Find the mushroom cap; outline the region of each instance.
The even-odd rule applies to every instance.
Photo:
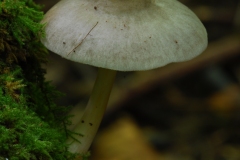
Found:
[[[42,39],[42,43],[50,50],[67,59],[78,62],[95,66],[114,70],[125,71],[146,70],[160,67],[172,62],[177,62],[189,60],[200,54],[207,47],[207,33],[202,23],[192,11],[176,0],[62,0],[51,8],[46,14],[42,21],[45,25],[46,36]]]

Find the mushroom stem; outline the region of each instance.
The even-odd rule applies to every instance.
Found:
[[[87,152],[95,136],[101,122],[103,116],[106,109],[110,94],[115,78],[116,74],[116,71],[102,68],[99,68],[98,75],[95,82],[92,93],[89,100],[86,108],[81,119],[78,123],[73,130],[73,132],[81,134],[82,135],[75,135],[74,133],[73,137],[78,140],[79,141],[77,141],[70,137],[67,141],[67,144],[70,144],[69,149],[70,152],[75,153],[79,153],[83,154]],[[81,143],[77,142],[80,141]]]

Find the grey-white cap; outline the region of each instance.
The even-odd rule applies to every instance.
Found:
[[[45,25],[46,36],[42,41],[45,46],[50,50],[58,54],[67,59],[81,63],[92,65],[98,67],[122,71],[146,70],[160,67],[172,62],[177,62],[189,60],[200,54],[207,47],[207,34],[204,26],[195,14],[185,6],[176,0],[62,0],[47,12],[42,22],[47,24]]]

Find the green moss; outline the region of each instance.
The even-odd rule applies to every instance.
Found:
[[[43,17],[43,13],[39,11],[40,7],[36,5],[30,0],[1,0],[0,3],[0,46],[1,58],[6,60],[9,63],[21,60],[26,60],[27,54],[31,54],[41,61],[40,62],[46,61],[46,51],[44,47],[39,43],[39,39],[43,34],[43,25],[38,23]]]
[[[68,159],[67,157],[71,155],[66,152],[64,143],[65,137],[64,133],[60,134],[62,130],[53,127],[48,124],[40,119],[37,114],[27,107],[26,99],[21,95],[16,102],[11,96],[4,94],[2,87],[0,93],[0,104],[1,108],[0,119],[0,130],[1,134],[0,143],[1,157],[6,157],[10,159]]]
[[[45,70],[41,68],[41,63],[47,63],[47,51],[40,42],[41,36],[44,36],[43,31],[43,25],[38,22],[44,17],[39,6],[33,3],[32,0],[0,0],[0,136],[0,159],[23,160],[33,160],[37,159],[48,160],[57,160],[74,159],[75,155],[68,152],[65,142],[68,133],[65,126],[67,119],[61,114],[69,109],[66,107],[60,107],[55,104],[54,100],[61,95],[51,84],[44,79]]]

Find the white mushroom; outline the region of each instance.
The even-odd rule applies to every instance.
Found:
[[[99,125],[105,110],[115,76],[116,71],[126,71],[147,70],[163,66],[169,63],[189,60],[200,54],[207,47],[207,34],[203,25],[194,13],[184,5],[175,0],[62,0],[48,11],[42,22],[46,24],[46,36],[42,41],[47,48],[67,59],[77,62],[92,65],[100,68],[94,88],[88,104],[81,121],[74,131],[83,134],[83,136],[73,136],[81,142],[81,144],[69,138],[68,143],[72,142],[69,149],[72,152],[87,152],[97,131]]]

